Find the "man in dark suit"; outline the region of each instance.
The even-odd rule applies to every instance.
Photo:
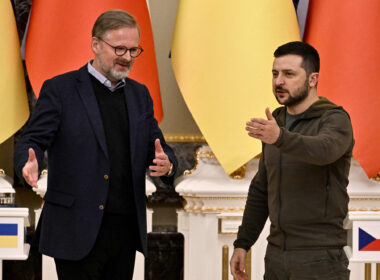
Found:
[[[112,10],[104,13],[96,20],[92,32],[92,48],[95,58],[79,70],[63,74],[46,81],[43,86],[33,114],[25,131],[15,147],[15,166],[18,173],[31,187],[36,187],[45,149],[48,153],[48,187],[44,198],[45,202],[36,233],[39,240],[39,248],[41,253],[54,257],[59,279],[132,279],[136,249],[146,254],[147,249],[146,234],[146,211],[145,178],[146,168],[150,168],[151,176],[158,176],[168,183],[172,183],[177,164],[173,151],[166,143],[154,117],[152,100],[146,87],[136,81],[126,78],[134,62],[141,53],[139,28],[134,18],[123,10]]]

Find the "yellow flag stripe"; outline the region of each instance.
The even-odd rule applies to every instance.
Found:
[[[26,92],[24,74],[23,70],[16,24],[12,7],[11,2],[6,0],[7,1],[0,1],[0,41],[2,42],[0,48],[0,134],[0,143],[2,143],[16,132],[27,121],[29,114],[29,110]]]
[[[17,248],[18,246],[18,236],[0,236],[0,248]]]
[[[247,136],[244,123],[252,117],[265,117],[264,108],[269,107],[273,110],[277,105],[271,89],[271,72],[274,50],[283,43],[300,39],[296,15],[292,1],[264,0],[225,1],[211,0],[180,0],[172,45],[172,64],[176,79],[185,101],[196,122],[219,161],[227,173],[231,173],[256,155],[261,152],[261,143]]]

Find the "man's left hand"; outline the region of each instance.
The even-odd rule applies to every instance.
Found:
[[[268,107],[265,111],[267,118],[267,120],[259,118],[253,118],[248,122],[246,124],[246,130],[249,132],[248,135],[257,139],[258,139],[267,144],[272,144],[276,142],[280,135],[280,129],[276,121],[272,115]]]
[[[151,171],[150,175],[154,177],[157,177],[165,175],[169,172],[171,165],[171,164],[168,157],[165,153],[160,143],[160,139],[156,139],[155,142],[155,158],[153,161],[154,165],[148,166]]]

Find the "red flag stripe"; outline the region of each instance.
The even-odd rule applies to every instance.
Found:
[[[380,239],[378,239],[370,243],[366,246],[359,250],[362,251],[380,251]]]
[[[110,9],[122,9],[130,13],[136,18],[141,30],[141,45],[144,49],[144,53],[138,57],[131,72],[130,77],[142,83],[147,85],[153,99],[155,115],[158,121],[162,121],[163,113],[161,103],[160,91],[152,30],[148,8],[145,0],[94,0],[90,2],[82,0],[59,1],[43,0],[34,0],[33,2],[27,38],[26,44],[25,57],[28,74],[34,91],[37,97],[44,81],[58,74],[77,69],[82,66],[93,57],[91,49],[91,29],[97,17],[102,13]]]
[[[320,81],[318,85],[319,94],[327,97],[336,103],[344,106],[351,116],[356,143],[354,149],[354,155],[370,178],[374,176],[380,171],[380,125],[378,120],[380,116],[380,100],[378,96],[377,81],[380,70],[380,36],[379,32],[380,20],[380,0],[368,0],[364,3],[359,0],[346,1],[343,6],[341,1],[322,1],[310,0],[309,5],[309,11],[304,40],[316,47],[321,57]]]

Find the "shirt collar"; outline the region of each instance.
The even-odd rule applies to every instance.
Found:
[[[113,92],[120,88],[124,87],[126,84],[126,83],[125,79],[120,80],[116,85],[117,86],[112,87],[111,82],[111,81],[98,71],[92,66],[92,61],[94,60],[90,60],[87,65],[88,71],[91,75],[95,77],[98,81],[108,88],[111,92]]]

